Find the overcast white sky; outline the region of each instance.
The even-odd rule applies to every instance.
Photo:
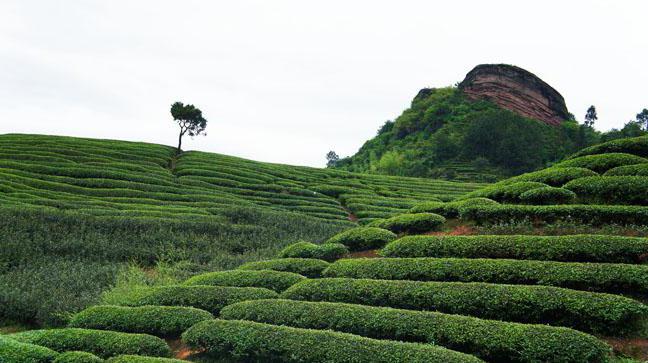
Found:
[[[580,120],[590,104],[596,105],[599,114],[598,129],[620,127],[648,104],[648,1],[354,1],[258,0],[215,1],[107,0],[102,1],[0,0],[0,133],[18,132],[135,140],[175,145],[178,131],[169,114],[170,104],[177,100],[198,105],[208,120],[208,136],[184,140],[183,148],[217,152],[259,160],[323,167],[327,150],[334,149],[343,157],[354,153],[384,121],[398,116],[421,87],[447,86],[462,80],[470,69],[480,63],[512,63],[535,73],[562,93],[571,112]]]

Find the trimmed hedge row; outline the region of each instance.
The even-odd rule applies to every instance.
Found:
[[[45,363],[52,362],[59,354],[54,350],[44,347],[15,340],[8,337],[0,335],[0,362],[7,363],[24,363],[22,362]]]
[[[548,186],[546,187],[541,187],[529,190],[521,194],[519,198],[521,202],[525,204],[540,205],[570,204],[576,200],[576,193],[568,189]]]
[[[327,261],[333,261],[342,257],[349,252],[348,248],[344,245],[340,243],[325,243],[320,245],[305,241],[301,241],[287,246],[279,252],[279,257],[284,258],[310,258],[319,259]]]
[[[571,158],[585,155],[600,154],[614,152],[626,153],[644,157],[648,157],[648,136],[637,137],[613,140],[600,144],[585,148],[572,155]]]
[[[275,292],[264,288],[246,287],[202,286],[184,286],[180,285],[176,286],[166,286],[143,288],[136,290],[133,295],[125,298],[118,304],[124,306],[142,306],[149,305],[172,306],[187,306],[205,310],[214,314],[218,314],[221,308],[232,303],[247,300],[275,298],[279,295]]]
[[[328,267],[322,274],[326,277],[340,277],[391,280],[483,282],[507,284],[541,285],[599,292],[618,293],[641,296],[648,296],[648,266],[621,264],[577,263],[522,260],[493,259],[437,258],[383,258],[340,260]]]
[[[496,258],[574,262],[642,263],[648,253],[648,238],[601,235],[574,235],[552,236],[514,235],[477,235],[473,236],[407,236],[388,244],[379,254],[385,257],[452,257],[475,258]]]
[[[479,198],[471,198],[450,202],[425,202],[418,204],[409,210],[410,213],[433,213],[441,215],[447,218],[455,218],[459,216],[461,209],[467,206],[484,205],[499,205],[499,203],[491,199],[478,197]]]
[[[258,300],[237,303],[224,308],[220,318],[234,320],[247,320],[264,323],[311,329],[327,329],[379,339],[424,342],[440,345],[451,349],[474,355],[491,362],[605,362],[611,349],[603,342],[590,335],[567,328],[505,322],[448,314],[338,303],[283,300]]]
[[[136,307],[114,306],[93,306],[74,315],[69,322],[70,327],[116,331],[134,333],[144,333],[164,337],[176,337],[193,325],[204,320],[212,319],[213,315],[209,312],[191,307],[175,306],[146,306]]]
[[[133,355],[119,355],[121,356],[114,357],[107,360],[107,363],[186,363],[186,360],[182,360],[169,358],[149,357],[145,356]]]
[[[339,302],[419,310],[435,310],[446,313],[475,316],[483,318],[528,323],[536,323],[570,327],[583,331],[606,334],[625,334],[637,332],[648,315],[648,307],[637,301],[617,295],[586,292],[546,286],[507,285],[483,283],[397,281],[362,279],[336,278],[324,278],[313,280],[306,280],[295,285],[284,292],[282,298],[297,300]]]
[[[61,328],[63,329],[35,330],[12,334],[11,338],[23,342],[46,347],[58,352],[75,351],[83,351],[92,353],[102,358],[106,358],[122,354],[137,354],[166,357],[171,356],[171,350],[164,340],[157,337],[145,334],[137,334],[98,330],[71,328]]]
[[[624,153],[614,153],[610,152],[603,154],[585,155],[563,161],[553,166],[556,167],[579,167],[586,168],[601,174],[608,170],[619,166],[648,163],[648,159],[635,155]]]
[[[255,287],[264,288],[278,292],[281,292],[305,278],[304,276],[295,273],[289,272],[270,270],[230,270],[228,271],[220,271],[201,274],[190,278],[183,284],[188,285],[221,286],[240,287]]]
[[[638,164],[623,166],[616,167],[609,170],[603,176],[648,176],[648,163],[644,163],[642,164]]]
[[[503,203],[520,203],[520,195],[530,190],[542,187],[547,187],[548,185],[543,183],[530,181],[520,181],[522,182],[506,183],[497,183],[467,194],[461,199],[482,198],[491,199]]]
[[[564,185],[564,187],[576,193],[581,200],[606,204],[623,204],[648,205],[648,177],[644,176],[600,176],[596,177],[588,177],[574,180]]]
[[[508,184],[510,183],[527,181],[543,183],[550,186],[559,187],[572,180],[584,177],[595,176],[599,174],[586,168],[578,167],[551,167],[549,168],[524,174],[507,179],[497,184]]]
[[[421,233],[439,230],[446,220],[443,216],[432,213],[414,213],[410,214],[402,214],[389,218],[372,222],[368,225],[371,227],[376,227],[385,229],[397,233]]]
[[[294,273],[308,277],[319,277],[321,273],[329,264],[328,262],[322,260],[306,258],[282,258],[278,259],[266,260],[245,263],[237,268],[240,270],[270,270]]]
[[[87,352],[77,351],[69,351],[71,352],[60,353],[57,357],[52,363],[100,363],[105,361],[98,357],[93,354]]]
[[[446,363],[457,362],[483,362],[478,358],[433,345],[371,339],[350,334],[321,330],[304,329],[237,320],[212,320],[199,323],[183,334],[183,340],[189,347],[216,353],[228,353],[240,358],[256,358],[275,359],[282,362],[310,362],[314,363],[335,362],[383,362],[387,363],[400,362],[442,362]]]
[[[350,251],[357,251],[373,249],[382,247],[389,242],[397,238],[393,232],[385,229],[372,227],[356,227],[337,234],[326,241],[326,243],[337,243],[345,245]]]
[[[599,205],[548,205],[544,206],[526,205],[512,205],[494,205],[468,206],[461,210],[460,218],[468,220],[472,220],[479,224],[494,224],[531,221],[535,222],[552,223],[560,221],[571,222],[592,225],[607,225],[611,224],[628,225],[648,225],[648,207],[641,206]]]

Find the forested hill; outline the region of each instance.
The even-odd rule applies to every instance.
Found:
[[[477,181],[492,181],[499,178],[539,169],[597,141],[595,129],[578,124],[569,113],[560,94],[536,76],[518,67],[502,65],[483,65],[475,68],[458,87],[423,89],[416,95],[409,108],[393,121],[387,121],[378,131],[376,136],[365,143],[355,155],[340,160],[337,164],[338,168],[351,171],[425,177],[441,177],[449,179]]]

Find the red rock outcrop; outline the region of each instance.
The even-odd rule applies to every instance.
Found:
[[[570,117],[563,97],[552,87],[533,74],[519,67],[501,64],[485,64],[477,66],[467,74],[465,79],[459,84],[459,88],[469,97],[473,99],[489,99],[501,107],[512,111],[520,115],[538,120],[551,125],[557,125]]]

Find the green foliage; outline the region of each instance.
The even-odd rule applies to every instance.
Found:
[[[290,272],[308,277],[319,277],[321,273],[329,264],[328,262],[322,260],[306,258],[280,258],[278,259],[266,260],[262,261],[250,262],[242,265],[237,269],[244,270],[273,270],[277,271]]]
[[[507,183],[501,182],[467,194],[464,198],[474,198],[479,197],[491,199],[503,203],[520,203],[520,196],[524,193],[533,189],[547,187],[548,185],[539,182],[527,181],[520,181],[522,182]]]
[[[560,222],[577,223],[595,226],[608,225],[631,225],[642,226],[648,224],[648,207],[638,206],[606,205],[550,205],[544,206],[522,205],[489,205],[485,206],[473,206],[465,207],[461,212],[462,219],[475,221],[479,224],[489,224],[510,223],[530,221],[547,224]]]
[[[387,280],[446,281],[473,282],[485,282],[505,284],[539,285],[561,287],[579,290],[635,295],[644,297],[648,296],[648,266],[621,264],[584,263],[495,259],[447,258],[373,258],[371,259],[346,259],[335,262],[324,271],[323,276]]]
[[[207,273],[195,276],[189,279],[184,283],[188,285],[229,286],[240,287],[255,287],[264,288],[280,292],[306,278],[303,276],[295,273],[289,272],[269,270],[231,270],[229,271],[220,271]]]
[[[190,307],[174,306],[152,306],[130,307],[104,305],[91,307],[74,315],[69,323],[69,327],[92,329],[117,331],[131,333],[144,333],[162,337],[176,337],[193,325],[201,321],[212,319],[212,314],[206,311]]]
[[[77,351],[71,351],[60,354],[56,358],[53,363],[99,363],[104,362],[104,360],[92,354],[87,352]]]
[[[642,176],[595,176],[577,179],[567,183],[564,187],[574,192],[578,195],[579,200],[596,203],[607,204],[620,204],[643,205],[648,205],[648,177]]]
[[[402,214],[382,220],[378,220],[370,223],[368,226],[386,229],[396,233],[406,233],[413,234],[439,230],[446,221],[444,217],[440,215],[432,213],[411,213],[409,214]]]
[[[507,179],[497,184],[509,184],[519,182],[537,182],[546,184],[550,186],[560,187],[572,180],[584,177],[597,176],[597,173],[588,169],[579,167],[553,167],[525,174]]]
[[[432,345],[370,339],[350,334],[321,330],[303,329],[245,321],[211,320],[196,325],[183,334],[183,341],[192,348],[219,353],[228,353],[241,358],[258,358],[275,359],[282,362],[391,362],[473,362],[481,362],[477,358]]]
[[[287,246],[279,252],[279,257],[284,258],[310,258],[319,259],[327,261],[332,261],[340,258],[349,253],[347,246],[340,243],[327,243],[318,245],[310,242],[301,241]]]
[[[450,202],[426,202],[415,205],[410,211],[410,213],[433,213],[441,215],[447,218],[455,218],[459,216],[460,210],[467,206],[482,205],[497,205],[499,203],[491,199],[478,197],[476,198],[471,198]]]
[[[41,363],[46,363],[53,362],[58,355],[57,352],[48,348],[18,341],[6,336],[0,335],[0,362],[7,363],[22,363],[26,362]]]
[[[614,140],[606,142],[583,149],[570,156],[570,158],[576,158],[581,156],[588,155],[611,153],[624,153],[631,154],[642,157],[648,157],[648,136],[644,136],[640,137],[628,138]]]
[[[115,305],[130,306],[142,306],[149,305],[172,306],[187,306],[208,311],[216,315],[221,308],[232,303],[245,300],[274,298],[278,296],[275,292],[264,288],[248,287],[208,286],[193,286],[172,285],[166,286],[134,289],[129,296],[125,296]]]
[[[177,150],[178,154],[181,150],[181,145],[182,137],[186,134],[193,137],[194,136],[204,134],[207,124],[207,120],[202,115],[202,111],[193,105],[189,104],[185,105],[181,102],[176,102],[172,104],[170,111],[173,118],[178,124],[180,128],[179,139]]]
[[[344,245],[351,251],[358,251],[379,248],[383,246],[387,243],[395,239],[396,235],[392,232],[383,228],[369,227],[357,227],[339,233],[326,241],[327,244],[333,244],[338,243]]]
[[[642,164],[638,164],[622,166],[616,167],[609,170],[603,176],[648,176],[648,163],[644,163]]]
[[[620,166],[637,164],[648,163],[648,159],[635,155],[624,153],[616,153],[608,152],[610,153],[587,155],[581,156],[563,161],[555,165],[555,167],[580,167],[589,169],[600,174],[605,172],[610,169]]]
[[[601,235],[575,235],[553,236],[513,235],[478,235],[474,236],[406,236],[389,244],[379,253],[386,257],[453,257],[476,258],[503,258],[533,260],[620,263],[631,264],[642,263],[648,250],[648,238]]]
[[[165,357],[170,356],[171,352],[169,347],[164,340],[150,335],[125,333],[109,331],[71,328],[62,329],[35,330],[13,334],[12,338],[23,342],[43,346],[59,352],[72,351],[82,351],[89,352],[102,358],[106,358],[121,354],[139,354]]]
[[[339,303],[295,301],[287,300],[258,300],[238,303],[228,306],[221,313],[221,318],[245,320],[310,329],[325,329],[355,334],[372,338],[406,341],[425,342],[474,355],[491,362],[605,362],[611,349],[604,343],[594,337],[571,329],[547,326],[504,322],[434,312],[406,310]]]
[[[108,363],[181,363],[186,362],[185,360],[173,359],[169,358],[151,357],[136,355],[121,355],[119,356],[113,357],[107,360]]]
[[[568,189],[556,187],[547,186],[532,189],[520,194],[519,198],[522,203],[536,205],[565,204],[572,204],[576,199],[576,193]]]
[[[607,334],[625,334],[636,333],[641,327],[648,315],[648,307],[637,301],[616,295],[588,292],[545,286],[506,285],[478,283],[401,281],[337,278],[324,278],[302,281],[285,291],[281,297],[293,300],[343,302],[357,304],[419,310],[432,310],[452,314],[468,315],[482,318],[527,323],[546,324],[569,327],[588,332]]]

